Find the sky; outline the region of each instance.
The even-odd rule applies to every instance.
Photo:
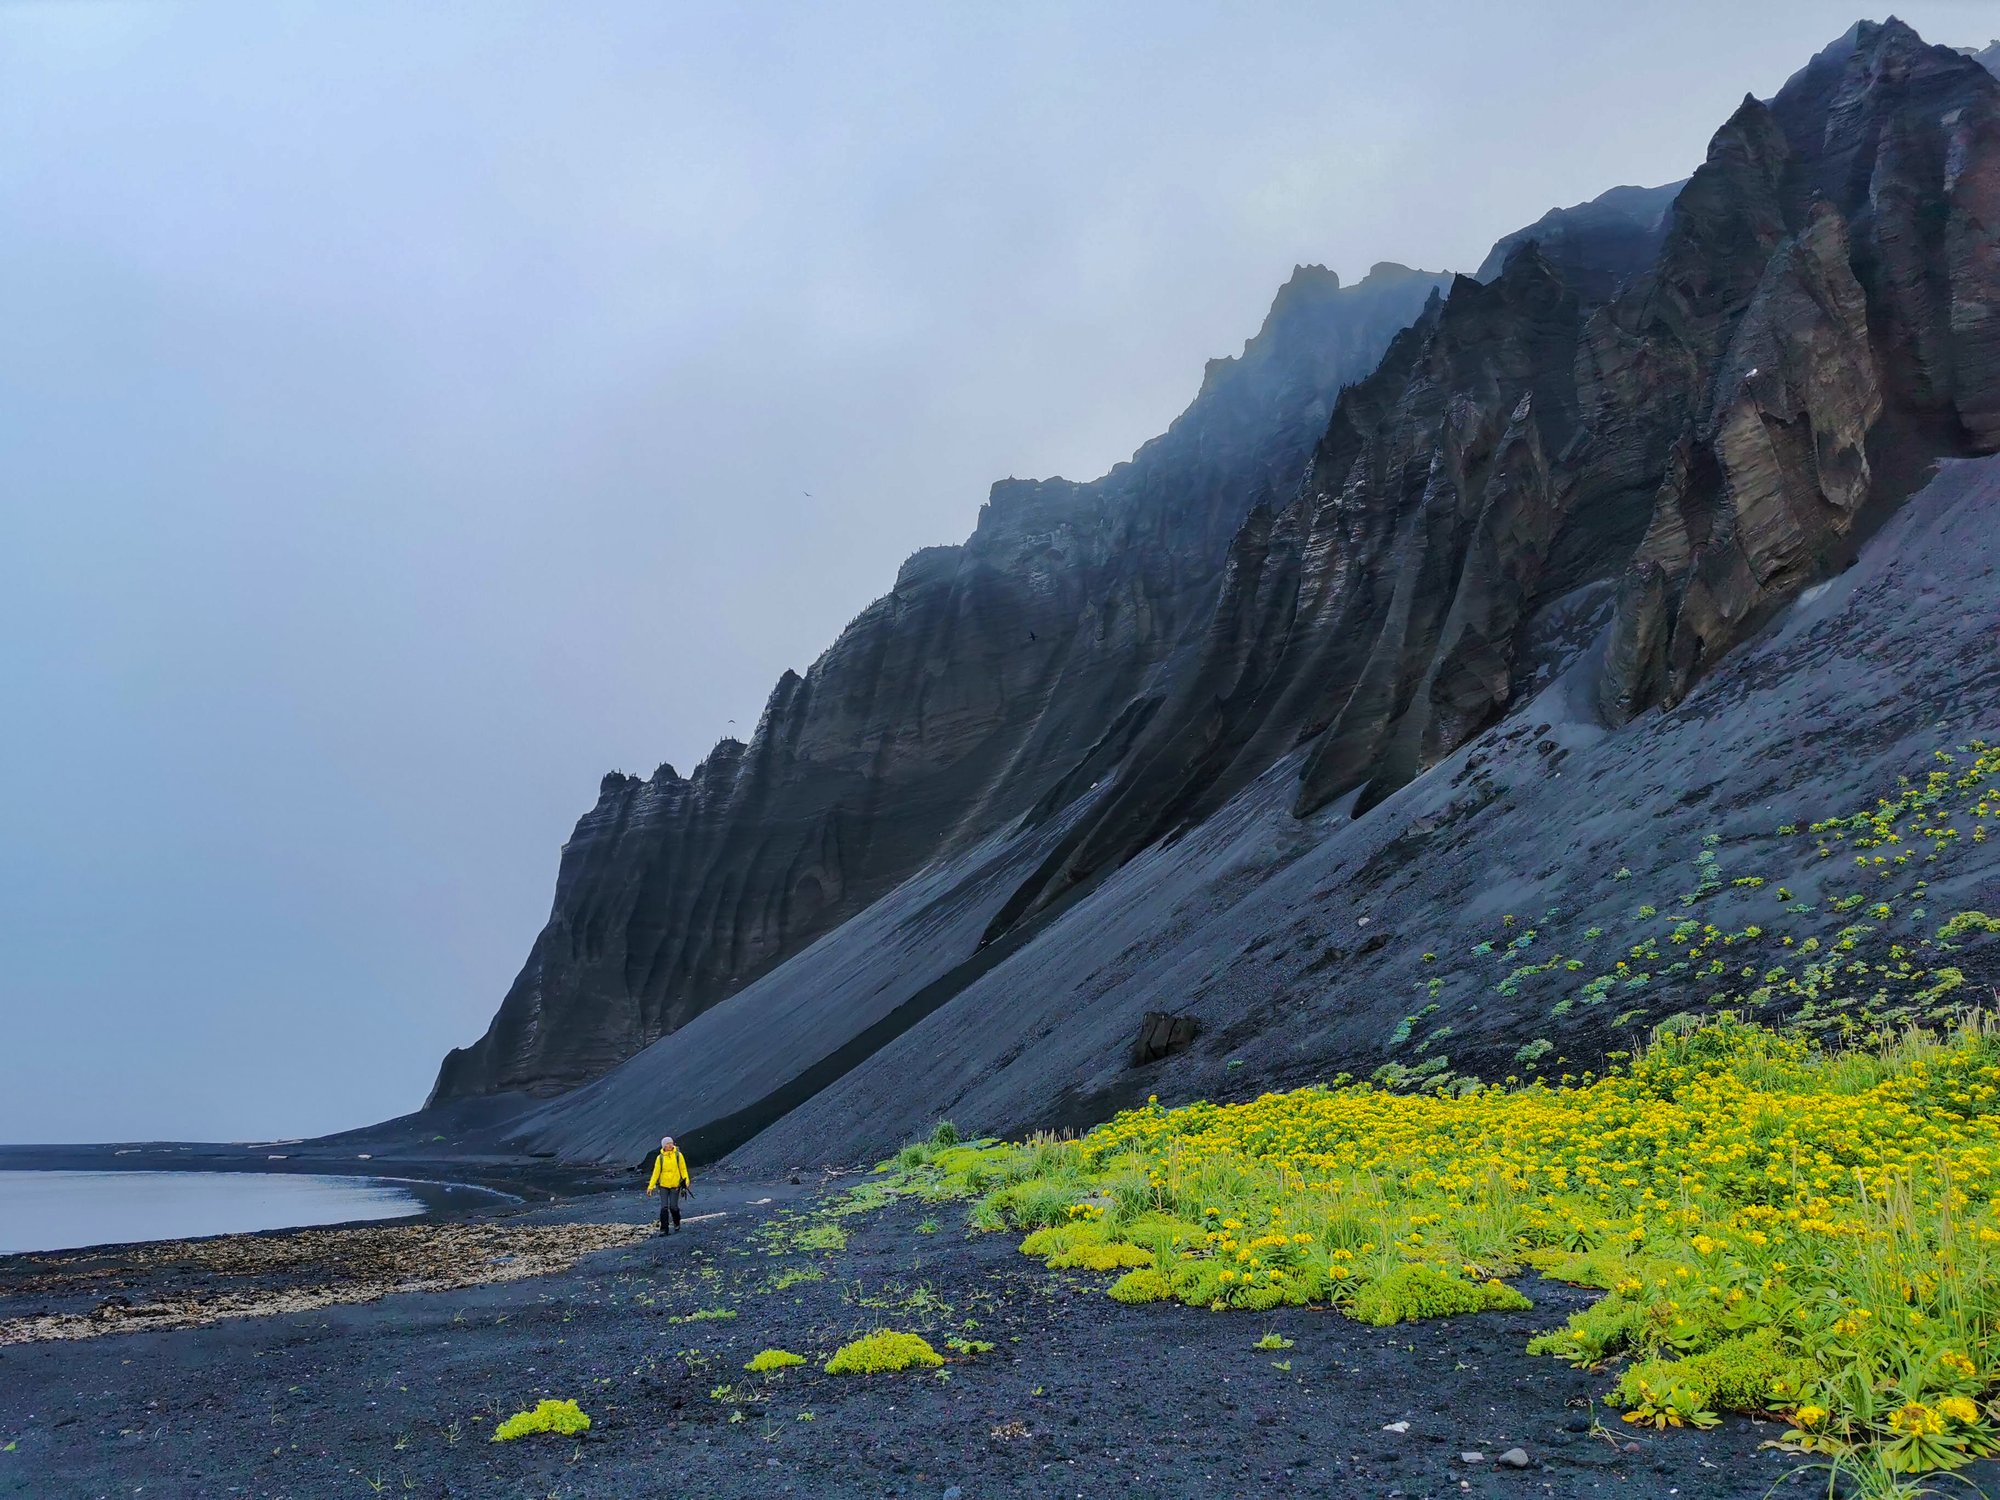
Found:
[[[997,477],[1098,474],[1164,427],[1194,393],[1206,358],[1237,351],[1296,262],[1323,262],[1352,280],[1378,260],[1469,270],[1502,233],[1614,185],[1681,178],[1745,91],[1767,96],[1858,13],[1820,0],[1308,3],[1043,5],[589,3],[0,2],[0,1141],[274,1138],[351,1127],[419,1106],[445,1049],[478,1036],[546,916],[559,849],[607,769],[690,768],[725,732],[747,734],[779,673],[806,667],[919,546],[963,538]],[[1914,0],[1899,12],[1933,41],[1982,45],[2000,24],[1988,0]]]

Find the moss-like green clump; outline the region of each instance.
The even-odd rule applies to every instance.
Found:
[[[804,1251],[837,1251],[845,1249],[847,1242],[846,1230],[834,1222],[814,1225],[798,1233],[792,1242],[794,1248]]]
[[[761,1351],[743,1367],[753,1373],[772,1373],[785,1368],[803,1365],[806,1361],[801,1355],[774,1348]]]
[[[888,1330],[879,1330],[841,1347],[824,1366],[826,1373],[834,1374],[891,1372],[909,1368],[931,1368],[943,1366],[944,1360],[927,1341],[918,1335]]]
[[[1739,1411],[1789,1408],[1801,1402],[1813,1373],[1782,1346],[1776,1329],[1766,1326],[1729,1339],[1699,1353],[1680,1358],[1643,1360],[1624,1370],[1615,1396],[1619,1405],[1635,1409],[1650,1405],[1661,1406],[1661,1393],[1678,1391],[1692,1398],[1703,1415],[1719,1408]]]
[[[1152,1267],[1134,1269],[1118,1279],[1109,1289],[1109,1295],[1114,1299],[1127,1304],[1135,1304],[1171,1300],[1174,1294],[1166,1275]]]
[[[1110,1240],[1099,1222],[1086,1220],[1040,1229],[1030,1234],[1022,1241],[1021,1252],[1039,1258],[1051,1269],[1080,1269],[1099,1272],[1121,1271],[1153,1266],[1157,1263],[1154,1251],[1127,1242]]]
[[[574,1400],[544,1399],[533,1409],[515,1414],[496,1427],[491,1441],[509,1441],[538,1433],[553,1433],[564,1436],[573,1436],[588,1430],[591,1425],[591,1418],[582,1411]]]
[[[1521,1293],[1499,1281],[1471,1282],[1422,1264],[1400,1266],[1363,1287],[1354,1298],[1352,1312],[1359,1321],[1378,1326],[1492,1310],[1508,1311],[1529,1309],[1533,1304]]]

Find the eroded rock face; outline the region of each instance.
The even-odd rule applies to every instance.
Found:
[[[1861,26],[1811,62],[1769,105],[1749,98],[1715,135],[1705,162],[1675,197],[1650,268],[1631,276],[1632,215],[1567,209],[1560,265],[1523,237],[1488,282],[1463,279],[1392,347],[1374,376],[1343,394],[1292,503],[1251,517],[1239,535],[1199,666],[1154,717],[1097,817],[1078,827],[1018,911],[1032,912],[1215,806],[1295,747],[1307,744],[1294,810],[1307,815],[1351,793],[1363,811],[1500,717],[1513,701],[1521,653],[1543,615],[1586,585],[1616,586],[1597,699],[1611,724],[1673,700],[1799,588],[1840,566],[1857,512],[1877,494],[1871,444],[1935,454],[1991,452],[1996,373],[1989,336],[2000,223],[1990,204],[2000,172],[2000,88],[1978,63],[1894,24]],[[1602,268],[1592,268],[1591,224],[1603,232]]]
[[[565,848],[550,918],[484,1038],[446,1057],[431,1102],[499,1090],[560,1091],[598,1075],[856,912],[956,841],[980,835],[1038,805],[1046,817],[1117,763],[1149,716],[1176,650],[1205,627],[1229,542],[1251,506],[1291,493],[1341,385],[1365,375],[1445,276],[1383,264],[1351,288],[1321,267],[1299,267],[1241,357],[1210,362],[1198,397],[1169,431],[1096,483],[1006,481],[996,485],[967,543],[921,551],[805,674],[785,674],[748,743],[726,740],[686,779],[665,765],[648,778],[611,774]]]
[[[1198,823],[1282,762],[1300,816],[1347,799],[1364,811],[1507,713],[1526,683],[1562,666],[1548,651],[1606,613],[1592,697],[1609,726],[1676,700],[1800,588],[1845,564],[1863,510],[1891,505],[1930,457],[2000,449],[2000,85],[1983,64],[1892,23],[1858,25],[1765,102],[1745,100],[1661,218],[1649,190],[1622,190],[1508,237],[1478,280],[1384,268],[1351,290],[1312,268],[1295,275],[1240,360],[1213,362],[1195,405],[1168,432],[1099,482],[1003,482],[965,545],[922,552],[809,672],[781,681],[750,744],[725,743],[692,777],[613,778],[567,848],[553,916],[484,1039],[447,1059],[433,1099],[516,1088],[552,1093],[593,1076],[732,993],[938,856],[1007,827],[1034,832],[1032,866],[984,929],[988,943],[1053,909],[1148,846]]]

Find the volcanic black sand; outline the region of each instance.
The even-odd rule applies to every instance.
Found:
[[[1529,1280],[1535,1311],[1372,1330],[1331,1312],[1213,1313],[1172,1306],[1124,1307],[1102,1295],[1108,1278],[1049,1271],[1017,1252],[1017,1235],[966,1236],[964,1208],[907,1201],[835,1220],[814,1212],[814,1186],[705,1184],[681,1236],[640,1238],[654,1202],[636,1193],[602,1194],[437,1225],[382,1226],[410,1233],[408,1264],[314,1264],[340,1232],[232,1237],[185,1246],[0,1260],[0,1340],[51,1328],[12,1320],[119,1306],[77,1336],[0,1343],[0,1496],[543,1497],[984,1496],[1742,1496],[1825,1493],[1824,1474],[1787,1478],[1799,1460],[1762,1447],[1781,1427],[1734,1420],[1711,1432],[1633,1430],[1600,1404],[1610,1379],[1522,1353],[1525,1340],[1588,1294]],[[840,1342],[881,1326],[996,1345],[931,1372],[834,1377],[818,1367]],[[142,1332],[131,1308],[317,1290],[370,1299]],[[490,1442],[494,1423],[544,1397],[574,1398],[593,1418],[587,1435]],[[615,1242],[557,1271],[524,1276],[496,1238],[548,1230]],[[377,1295],[396,1276],[477,1275],[481,1256],[510,1281]],[[769,1346],[809,1359],[770,1382],[742,1365]],[[845,1249],[801,1249],[800,1231],[845,1232]],[[1252,1347],[1269,1330],[1294,1341],[1282,1352]],[[1499,1456],[1518,1445],[1529,1467],[1500,1467]]]

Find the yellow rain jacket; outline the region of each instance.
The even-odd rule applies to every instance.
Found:
[[[663,1149],[657,1153],[650,1180],[646,1191],[650,1193],[657,1189],[691,1188],[691,1177],[685,1155],[677,1148],[670,1152]]]

